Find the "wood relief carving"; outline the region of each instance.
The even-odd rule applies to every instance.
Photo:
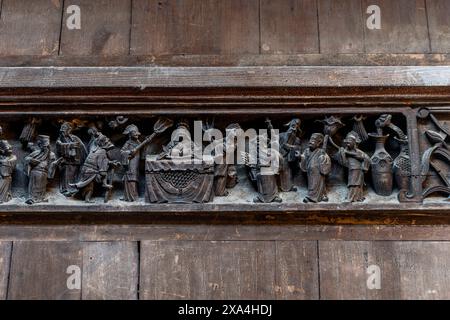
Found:
[[[163,117],[129,115],[70,118],[43,118],[37,117],[17,118],[10,123],[4,119],[2,124],[5,129],[0,140],[0,203],[7,203],[19,207],[25,204],[46,206],[63,205],[100,204],[117,208],[133,204],[140,206],[157,206],[163,204],[225,204],[236,205],[258,203],[265,205],[300,204],[315,207],[345,203],[352,205],[359,203],[371,205],[384,202],[393,204],[406,201],[421,201],[426,198],[438,200],[442,194],[450,196],[450,155],[448,143],[449,130],[446,116],[432,114],[427,108],[417,111],[417,130],[424,133],[413,137],[410,122],[401,114],[370,113],[360,114],[297,114],[292,117],[278,116],[219,117],[211,118],[195,117],[185,118],[173,116]],[[416,142],[419,153],[411,153],[411,139]],[[416,176],[420,179],[421,189],[412,183]],[[257,135],[251,136],[252,129]],[[418,164],[415,170],[413,161]]]

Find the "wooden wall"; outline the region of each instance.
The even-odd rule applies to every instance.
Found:
[[[16,225],[0,226],[0,299],[176,299],[180,298],[207,299],[311,299],[450,298],[450,229],[442,226],[369,226],[257,226],[163,226],[147,227],[105,225],[97,226],[23,226],[18,220]],[[167,66],[206,65],[448,65],[450,58],[450,1],[441,0],[184,0],[0,0],[0,66],[67,65],[163,65]],[[370,30],[366,27],[367,5],[380,5],[382,30]],[[73,264],[82,270],[82,289],[68,290],[66,269]],[[81,9],[81,30],[69,30],[66,26],[69,5],[79,5]],[[381,269],[381,289],[370,290],[367,286],[367,268],[375,264]]]
[[[340,1],[328,0],[183,0],[94,0],[1,0],[0,39],[0,54],[3,58],[2,65],[45,63],[83,64],[88,65],[136,63],[174,65],[186,64],[190,65],[321,64],[440,64],[448,62],[448,54],[450,50],[450,18],[447,13],[450,5],[447,0],[344,0]],[[366,12],[368,5],[378,5],[381,10],[381,30],[371,30],[366,27],[366,21],[370,15]],[[81,10],[81,29],[70,30],[66,25],[72,14],[66,10],[72,5],[78,5]]]

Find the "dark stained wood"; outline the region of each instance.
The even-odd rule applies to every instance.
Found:
[[[74,289],[69,290],[67,286],[67,279],[70,275],[66,273],[68,266],[75,265],[82,268],[83,264],[82,257],[82,245],[78,242],[19,242],[14,243],[13,247],[12,260],[10,272],[10,280],[8,292],[8,299],[65,299],[72,299],[77,300],[81,298],[81,290]]]
[[[446,66],[421,67],[393,66],[388,67],[374,66],[334,67],[315,66],[301,67],[280,67],[214,67],[206,68],[184,67],[175,68],[163,67],[87,67],[83,68],[63,67],[59,68],[43,67],[0,68],[0,89],[11,88],[87,88],[131,88],[143,90],[147,88],[180,88],[187,87],[191,89],[198,88],[265,88],[280,87],[284,88],[319,87],[373,87],[377,86],[388,87],[448,86],[450,82],[450,67]]]
[[[231,0],[227,1],[211,0],[200,1],[192,0],[179,1],[169,0],[134,0],[132,14],[131,54],[150,54],[154,55],[169,54],[204,54],[259,53],[259,19],[258,0]]]
[[[30,241],[112,241],[171,240],[215,241],[260,240],[294,241],[331,240],[356,240],[360,241],[399,240],[409,241],[413,240],[428,241],[450,241],[450,226],[444,225],[396,225],[348,225],[344,226],[322,225],[274,225],[268,226],[240,225],[130,225],[123,225],[0,225],[0,241],[6,241],[10,240],[17,241],[25,240]]]
[[[276,295],[277,299],[319,299],[318,260],[317,245],[316,241],[276,241],[276,254],[275,258],[276,262]]]
[[[260,3],[261,53],[266,54],[282,54],[305,53],[319,53],[319,40],[317,16],[317,0],[284,0],[278,1],[262,0]]]
[[[319,23],[320,45],[320,53],[360,53],[364,52],[364,44],[363,29],[365,26],[365,22],[362,18],[361,13],[361,2],[356,0],[345,0],[341,1],[329,0],[318,0]]]
[[[10,262],[12,246],[12,242],[3,241],[5,242],[0,242],[0,300],[5,300],[7,296],[8,281],[9,277]]]
[[[370,15],[364,13],[369,5],[378,5],[381,10],[381,30],[370,30],[364,27],[365,37],[365,51],[368,53],[429,53],[429,44],[426,13],[425,6],[425,0],[398,0],[394,1],[386,0],[362,0],[362,7],[365,19]]]
[[[321,299],[448,299],[450,295],[450,281],[448,275],[450,260],[449,255],[450,243],[446,242],[341,242],[319,241],[320,276],[321,286]],[[381,289],[367,289],[367,267],[371,265],[379,265],[381,272]]]
[[[446,0],[426,0],[427,15],[428,19],[429,33],[431,45],[431,52],[449,52],[450,50],[450,2]]]
[[[131,12],[131,0],[103,0],[99,1],[79,0],[74,1],[65,1],[64,16],[61,39],[60,54],[67,55],[78,55],[121,56],[128,55],[129,49],[130,24]],[[67,13],[67,8],[71,5],[79,5],[81,12],[81,29],[69,30],[66,26],[66,20],[71,15]]]
[[[204,67],[269,66],[383,66],[448,66],[450,62],[450,55],[445,53],[427,54],[367,54],[363,53],[349,54],[325,54],[312,53],[310,54],[264,54],[198,55],[168,55],[155,57],[146,55],[140,56],[101,56],[97,55],[81,56],[30,56],[26,55],[12,56],[3,56],[0,62],[0,67],[26,67],[37,66],[41,67],[50,66],[66,67],[73,66],[85,67],[126,66],[147,66],[196,67],[200,66]]]
[[[84,244],[83,251],[83,256],[82,299],[85,300],[136,300],[138,296],[138,277],[139,266],[138,242],[89,242]]]
[[[274,260],[275,250],[273,242],[210,242],[204,241],[200,242],[192,241],[145,241],[141,243],[140,299],[261,299],[273,297],[274,293],[275,269]]]
[[[58,54],[59,40],[61,26],[62,4],[62,0],[37,0],[33,1],[19,0],[4,0],[2,3],[2,8],[0,24],[0,55],[40,55],[45,56]]]

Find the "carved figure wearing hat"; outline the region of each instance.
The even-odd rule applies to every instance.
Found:
[[[348,183],[347,181],[348,192],[346,200],[350,202],[354,202],[356,201],[361,202],[365,200],[364,193],[364,173],[368,171],[370,164],[370,157],[357,147],[360,142],[360,139],[357,133],[351,130],[347,135],[343,142],[345,146],[339,149],[336,155],[339,163],[348,168]]]
[[[110,159],[107,151],[114,147],[109,138],[99,132],[95,144],[92,145],[89,153],[81,169],[78,182],[69,185],[78,189],[70,194],[72,195],[78,192],[76,191],[81,191],[86,202],[93,202],[94,183],[102,184],[102,187],[106,189],[107,193],[112,189],[112,185],[108,183],[107,179],[108,175],[108,170],[113,163]],[[105,195],[105,202],[107,198]]]
[[[331,159],[323,148],[324,135],[320,133],[313,133],[310,138],[307,149],[302,153],[300,165],[301,170],[307,173],[308,191],[307,195],[303,201],[304,203],[312,202],[316,203],[322,201],[328,201],[326,186],[326,178],[331,170]]]
[[[123,177],[124,189],[124,195],[121,200],[130,202],[138,200],[139,163],[140,159],[140,151],[138,148],[141,142],[140,142],[139,138],[141,135],[136,125],[130,124],[124,130],[123,134],[128,135],[128,139],[121,149],[122,165],[124,165],[126,171]]]

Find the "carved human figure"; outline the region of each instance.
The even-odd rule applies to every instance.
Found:
[[[108,171],[112,162],[109,157],[107,151],[114,147],[109,138],[100,133],[98,133],[95,144],[94,143],[81,169],[78,182],[70,185],[71,187],[75,187],[79,192],[80,190],[86,202],[95,202],[92,198],[94,190],[95,183],[102,184],[102,187],[105,188],[107,193],[114,187],[107,181]],[[71,194],[77,193],[75,192]]]
[[[348,183],[347,181],[348,192],[346,200],[350,202],[361,202],[365,200],[364,193],[364,173],[368,171],[370,164],[370,157],[357,147],[358,146],[360,139],[357,133],[351,130],[347,135],[343,142],[344,146],[339,149],[336,155],[339,163],[348,168]]]
[[[140,151],[141,150],[137,149],[140,144],[139,138],[141,135],[136,125],[132,124],[126,127],[123,134],[128,135],[128,139],[121,149],[122,164],[126,170],[123,177],[124,189],[124,194],[121,200],[131,202],[135,201],[139,198],[138,189],[139,173]]]
[[[310,138],[307,149],[302,153],[300,165],[301,170],[307,173],[308,188],[308,192],[306,196],[302,201],[306,203],[311,202],[315,203],[328,200],[326,188],[326,178],[329,174],[331,170],[331,159],[323,148],[324,135],[320,133],[313,133]]]
[[[297,137],[300,131],[300,126],[301,122],[299,118],[294,118],[288,123],[284,125],[288,127],[287,132],[280,133],[279,139],[280,155],[279,182],[280,183],[279,187],[281,191],[296,191],[293,181],[293,170],[292,166],[298,158],[300,151],[301,140]],[[270,124],[269,129],[272,128]]]
[[[79,173],[80,167],[83,163],[86,157],[87,153],[86,147],[80,138],[72,134],[73,126],[68,122],[64,122],[61,126],[59,135],[56,144],[56,155],[58,159],[57,161],[59,165],[60,175],[60,192],[64,195],[70,195],[70,188],[69,184],[74,183]]]
[[[17,157],[13,153],[11,145],[9,144],[7,140],[0,140],[0,203],[7,202],[12,199],[11,188],[12,179],[12,175],[15,169],[17,161]]]
[[[41,202],[46,202],[46,190],[49,176],[51,177],[53,173],[48,173],[54,171],[53,164],[56,158],[54,153],[50,149],[50,137],[45,135],[39,135],[37,138],[37,149],[25,157],[25,165],[26,173],[29,178],[28,189],[28,198],[26,201],[27,204],[31,204]]]
[[[236,138],[241,129],[240,124],[234,123],[226,126],[226,135],[224,140],[218,142],[222,144],[221,148],[216,148],[214,156],[223,158],[220,160],[215,162],[214,171],[214,191],[216,196],[227,196],[228,192],[227,188],[233,188],[238,182],[237,170],[234,164],[227,164],[227,155],[234,155],[237,148]]]

